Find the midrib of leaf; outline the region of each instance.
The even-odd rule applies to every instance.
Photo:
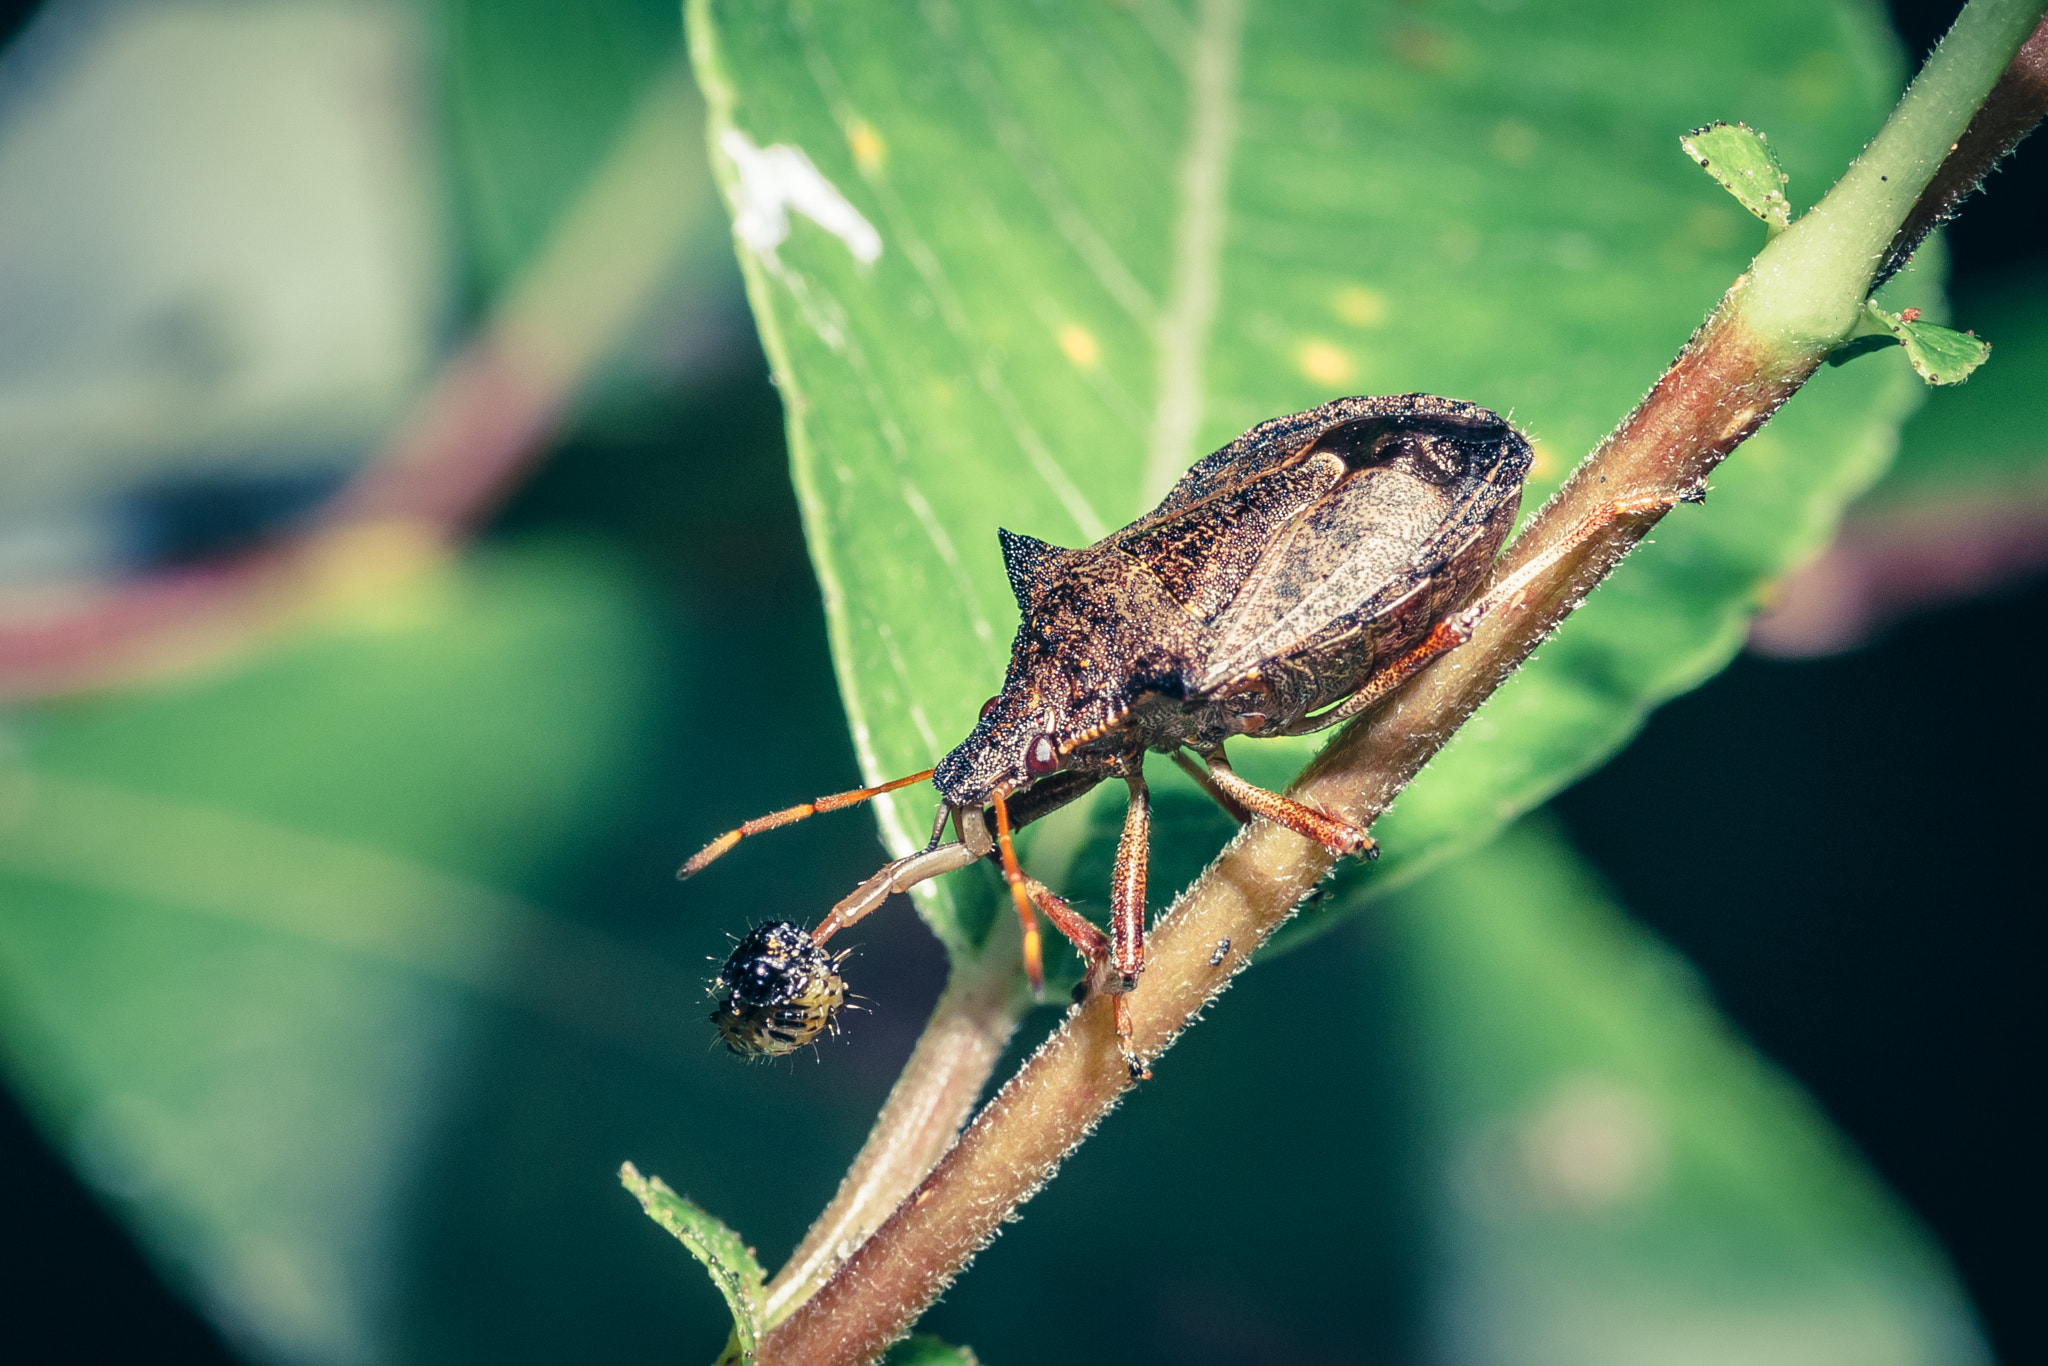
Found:
[[[1243,0],[1202,0],[1188,72],[1188,138],[1178,175],[1171,253],[1172,281],[1166,308],[1155,333],[1158,362],[1154,414],[1149,433],[1144,502],[1161,498],[1197,456],[1196,437],[1203,411],[1203,365],[1217,309],[1229,166],[1236,122],[1236,77],[1243,30]]]

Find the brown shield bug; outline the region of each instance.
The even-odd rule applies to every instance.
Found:
[[[1499,591],[1461,609],[1486,578],[1515,519],[1532,449],[1498,414],[1464,401],[1413,394],[1342,399],[1261,424],[1190,468],[1154,511],[1089,547],[1068,550],[1004,530],[999,533],[1008,578],[1022,615],[1006,679],[966,738],[931,770],[773,813],[719,837],[689,861],[679,875],[690,877],[746,836],[930,778],[942,799],[925,849],[889,863],[835,907],[811,934],[817,944],[864,917],[892,894],[985,857],[997,857],[1024,928],[1024,965],[1035,989],[1043,986],[1036,910],[1043,910],[1089,961],[1088,989],[1117,994],[1119,1038],[1130,1037],[1123,995],[1136,987],[1143,965],[1149,802],[1141,765],[1148,750],[1169,754],[1238,819],[1267,818],[1344,855],[1375,852],[1367,834],[1336,816],[1247,782],[1232,770],[1223,750],[1229,738],[1307,735],[1363,712],[1436,657],[1463,642]],[[1125,782],[1130,798],[1114,868],[1107,935],[1019,868],[1011,833],[1114,776]]]

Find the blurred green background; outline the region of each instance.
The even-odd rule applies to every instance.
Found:
[[[868,1009],[815,1057],[746,1068],[712,1048],[699,986],[730,935],[767,916],[809,917],[873,867],[882,850],[862,816],[816,823],[678,890],[673,866],[732,819],[847,785],[856,774],[769,383],[679,75],[676,9],[650,2],[49,3],[12,10],[0,73],[0,575],[8,649],[44,650],[75,586],[162,582],[273,541],[372,460],[449,357],[516,303],[589,343],[547,374],[573,396],[531,474],[461,556],[184,671],[20,700],[0,720],[0,1050],[8,1066],[9,1332],[28,1358],[347,1362],[709,1359],[724,1332],[712,1287],[614,1183],[627,1157],[731,1222],[774,1264],[828,1197],[939,990],[944,954],[901,907],[862,925],[854,979]],[[1969,388],[1933,397],[1906,426],[1900,464],[1862,513],[1951,505],[1950,542],[1991,565],[1963,585],[2003,596],[1915,618],[1855,652],[1803,663],[1753,657],[1660,714],[1622,757],[1498,841],[1246,977],[936,1310],[927,1325],[989,1361],[1967,1361],[2040,1355],[2015,1199],[2028,1187],[2019,1098],[2039,1066],[2038,938],[2021,850],[2040,816],[2036,682],[2047,602],[2017,532],[1983,551],[1984,507],[2038,506],[2044,333],[2040,147],[2030,145],[1951,235],[1956,315],[2000,347]],[[1873,68],[1931,42],[1948,10],[1825,11]],[[653,208],[602,193],[621,163],[685,168]],[[564,261],[611,265],[552,294],[533,282]]]

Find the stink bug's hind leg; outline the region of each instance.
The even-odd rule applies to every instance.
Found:
[[[1338,857],[1360,853],[1369,859],[1377,856],[1377,847],[1370,837],[1355,825],[1321,809],[1253,785],[1233,772],[1220,744],[1202,755],[1208,765],[1209,775],[1216,785],[1248,811],[1316,842]]]
[[[1421,642],[1375,671],[1349,697],[1325,711],[1305,717],[1284,728],[1276,728],[1269,734],[1293,736],[1316,733],[1373,707],[1435,659],[1469,640],[1483,610],[1484,601],[1436,624]]]
[[[1252,814],[1226,793],[1200,765],[1196,764],[1184,749],[1175,749],[1170,756],[1173,762],[1185,772],[1240,826],[1249,823]]]

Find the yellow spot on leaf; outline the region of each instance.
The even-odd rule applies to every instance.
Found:
[[[1352,358],[1342,350],[1324,341],[1312,340],[1302,344],[1296,355],[1297,364],[1302,373],[1317,384],[1328,386],[1338,386],[1347,383],[1353,375],[1355,367]]]
[[[1067,323],[1060,328],[1056,338],[1062,351],[1072,364],[1081,369],[1092,369],[1100,360],[1100,346],[1092,333],[1077,324]]]
[[[1334,303],[1334,311],[1342,321],[1361,328],[1372,328],[1380,325],[1387,319],[1388,305],[1384,295],[1372,289],[1360,286],[1349,286],[1339,291]]]
[[[1528,477],[1532,479],[1541,480],[1549,478],[1559,467],[1559,463],[1552,447],[1540,439],[1532,439],[1531,443],[1533,454]]]
[[[1440,71],[1450,68],[1453,59],[1452,44],[1450,36],[1440,30],[1420,24],[1408,23],[1397,26],[1388,36],[1387,45],[1394,57],[1407,65],[1425,71]]]
[[[886,147],[879,133],[863,119],[855,118],[846,129],[848,143],[858,168],[864,172],[871,172],[879,169],[885,160]]]
[[[1513,166],[1525,165],[1535,153],[1540,139],[1536,129],[1516,119],[1507,118],[1499,121],[1492,130],[1491,145],[1493,152],[1501,160]]]

